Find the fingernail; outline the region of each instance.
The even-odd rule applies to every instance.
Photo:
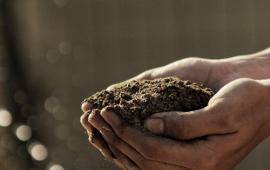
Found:
[[[81,105],[81,109],[83,112],[87,112],[90,108],[89,109],[89,104],[86,102],[85,102]]]
[[[156,134],[163,134],[164,132],[164,123],[162,119],[156,118],[149,118],[148,120],[147,118],[145,125],[147,129]]]

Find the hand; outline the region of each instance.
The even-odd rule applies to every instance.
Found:
[[[195,158],[190,156],[191,159],[199,159],[202,164],[198,164],[190,169],[220,169],[224,170],[231,169],[239,162],[257,145],[264,139],[269,136],[270,122],[269,93],[269,80],[267,87],[262,81],[258,81],[247,79],[240,79],[232,82],[224,87],[210,100],[209,105],[205,108],[197,111],[182,113],[184,112],[157,113],[151,116],[145,123],[147,128],[154,133],[180,140],[187,140],[197,138],[204,137],[204,140],[199,140],[199,144],[195,142],[197,152],[201,151],[201,158]]]
[[[90,119],[90,123],[99,130],[108,143],[118,151],[122,155],[116,159],[125,167],[129,169],[153,169],[162,170],[187,169],[226,170],[231,169],[241,160],[259,143],[269,135],[269,124],[270,120],[269,115],[270,111],[269,107],[269,89],[257,81],[248,79],[240,79],[230,83],[224,87],[210,100],[209,105],[205,108],[200,110],[189,112],[182,112],[160,113],[152,116],[148,121],[152,118],[155,121],[163,122],[163,125],[151,124],[146,123],[146,127],[156,133],[171,137],[171,138],[156,136],[150,136],[135,129],[127,126],[113,113],[103,110],[101,113],[102,119]],[[156,127],[164,127],[163,129]]]
[[[180,60],[161,67],[156,68],[148,70],[130,79],[152,79],[171,76],[175,76],[181,79],[186,80],[190,80],[194,82],[200,83],[217,91],[225,85],[230,82],[236,79],[246,77],[244,78],[259,79],[268,79],[270,76],[270,66],[269,68],[270,60],[270,48],[253,54],[245,55],[222,59],[207,59],[191,57]],[[118,85],[117,83],[116,85],[110,86],[109,89],[114,87]]]
[[[138,80],[145,79],[153,79],[171,76],[175,76],[181,79],[186,80],[191,80],[191,81],[203,84],[216,90],[220,89],[223,85],[239,76],[237,73],[233,72],[231,66],[228,61],[207,59],[191,57],[190,58],[186,58],[169,64],[164,66],[148,70],[124,82],[113,85],[107,88],[110,89],[129,81],[134,79]]]
[[[146,71],[131,79],[152,79],[170,76],[176,76],[183,79],[188,79],[197,82],[203,83],[211,87],[217,89],[224,84],[221,81],[225,80],[225,72],[229,72],[226,64],[218,60],[213,60],[198,58],[185,58],[187,59],[180,60],[162,67],[157,68]],[[113,158],[113,154],[111,152],[112,148],[108,146],[101,135],[97,132],[92,132],[96,130],[95,129],[92,124],[89,123],[89,120],[94,119],[102,119],[98,113],[91,113],[89,119],[88,116],[90,114],[87,113],[90,109],[88,103],[82,103],[82,109],[84,113],[81,117],[81,123],[86,130],[89,136],[89,142],[95,147],[108,159],[115,162]],[[118,84],[108,87],[108,89],[113,88],[126,82],[121,82],[123,83]],[[94,133],[97,136],[93,136]],[[208,78],[211,77],[211,79]]]
[[[249,59],[249,56],[243,57],[238,57],[230,59],[220,60],[210,60],[198,58],[189,58],[178,61],[165,66],[149,70],[131,79],[151,79],[170,76],[175,76],[179,77],[183,79],[188,79],[193,81],[202,83],[216,90],[218,90],[227,83],[242,76],[256,78],[259,74],[259,78],[264,78],[268,76],[267,69],[268,68],[267,64],[262,65],[260,64],[260,70],[267,74],[256,73],[257,69],[253,69],[254,71],[250,72],[250,68],[252,70],[248,65],[250,62],[243,60]],[[81,119],[82,124],[86,128],[88,133],[90,136],[90,142],[103,153],[104,156],[113,161],[123,167],[123,164],[113,158],[111,151],[118,152],[112,146],[108,146],[101,136],[96,136],[95,138],[91,135],[94,128],[93,124],[89,124],[87,120],[88,116],[84,114]],[[104,121],[99,114],[92,114],[89,118],[90,123],[92,119],[96,119]],[[82,104],[82,110],[85,112],[90,109],[87,103]],[[108,89],[113,88],[118,85],[117,84],[108,88]],[[254,55],[250,55],[252,57],[259,57]],[[259,56],[265,56],[263,55],[259,53]],[[260,63],[266,63],[268,63],[264,61]],[[237,68],[245,68],[241,70]],[[124,160],[128,160],[127,156]],[[241,67],[244,65],[248,67]],[[123,153],[121,157],[124,157]],[[133,162],[129,160],[128,162]]]

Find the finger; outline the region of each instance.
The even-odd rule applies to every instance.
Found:
[[[114,133],[111,128],[103,119],[97,112],[96,115],[94,114],[91,115],[91,118],[89,115],[89,121],[102,135],[109,144],[110,148],[115,150],[110,150],[114,153],[112,154],[118,154],[119,156],[119,152],[115,153],[117,151],[113,148],[119,149],[118,150],[126,155],[134,161],[137,162],[137,160],[139,160],[141,156],[133,149],[127,144],[118,138]],[[119,162],[123,163],[122,162],[124,161],[129,164],[131,164],[129,161],[128,163],[125,157],[124,159],[122,155],[120,155],[123,160]],[[117,155],[114,156],[118,159]]]
[[[145,158],[139,153],[129,145],[123,141],[110,130],[110,131],[107,129],[100,129],[100,131],[101,133],[109,144],[114,147],[122,153],[127,156],[125,159],[129,158],[131,160],[139,167],[144,170],[158,169],[163,170],[186,170],[188,169],[182,166],[178,166],[172,165],[162,162],[151,160]],[[129,160],[125,160],[121,161],[124,165],[129,164],[129,166],[135,166],[131,164],[133,162],[128,162],[124,163],[122,162],[127,161]],[[115,150],[112,152],[116,155]],[[118,156],[115,156],[118,158],[116,159],[120,160]]]
[[[244,144],[242,143],[240,147],[240,145],[237,144],[233,146],[227,147],[232,149],[226,149],[225,155],[223,152],[223,159],[217,160],[216,161],[220,166],[221,168],[222,166],[224,167],[229,165],[232,166],[227,168],[232,169],[252,151],[261,141],[261,139],[256,137],[253,137],[251,140]],[[225,140],[227,140],[228,141],[223,141],[221,145],[220,143],[221,148],[225,149],[224,144],[225,143],[229,144],[230,143],[234,140],[238,138],[238,137],[232,135],[228,135]],[[219,139],[213,139],[217,141]],[[216,138],[220,138],[218,137],[213,137]],[[220,142],[222,140],[221,138]],[[239,146],[237,147],[236,147],[237,145]],[[226,157],[228,158],[225,158]],[[222,165],[223,164],[225,165]]]
[[[114,159],[114,162],[119,166],[121,167],[119,168],[130,170],[140,170],[140,168],[131,160],[125,155],[118,150],[112,146],[110,146],[111,151],[112,151],[117,159]]]
[[[153,73],[155,69],[150,69],[152,70],[148,70],[142,73],[141,73],[138,75],[130,79],[135,80],[150,80],[158,77],[154,77],[153,74]]]
[[[80,119],[81,124],[84,128],[86,131],[88,135],[90,140],[91,140],[97,135],[98,135],[99,132],[88,122],[88,118],[90,113],[88,112],[87,112],[83,114]]]
[[[92,126],[88,121],[88,120],[91,114],[91,117],[95,117],[96,113],[96,110],[93,110],[89,116],[84,116],[89,114],[83,114],[81,121],[83,125],[86,130],[89,137],[89,139],[88,137],[90,143],[95,146],[98,150],[102,151],[103,155],[108,155],[107,157],[111,159],[112,158],[114,158],[114,156],[110,150],[107,144],[104,140],[103,138],[97,129]]]
[[[83,102],[81,106],[81,109],[84,113],[90,110],[90,104],[87,102]]]
[[[111,128],[107,122],[103,120],[103,119],[100,114],[100,111],[95,109],[95,110],[92,111],[88,118],[88,122],[95,128],[98,130],[103,129],[105,129],[109,131],[112,131]]]
[[[115,159],[112,161],[116,166],[117,166],[122,169],[125,170],[127,169],[124,167],[124,166],[119,160]]]
[[[186,167],[193,167],[201,157],[206,154],[200,149],[200,145],[195,147],[193,145],[184,143],[185,142],[175,141],[167,138],[157,137],[159,136],[148,135],[134,128],[129,127],[122,123],[119,118],[116,114],[110,111],[102,111],[101,114],[105,121],[109,123],[113,130],[121,140],[125,141],[128,144],[133,148],[145,158],[149,160],[155,160],[166,163]],[[117,138],[111,137],[112,143],[119,145]]]
[[[126,84],[130,81],[132,80],[131,79],[118,83],[111,85],[110,86],[106,88],[106,90],[111,91],[115,89],[125,85]]]
[[[88,118],[90,114],[89,113],[89,112],[85,113],[81,116],[81,117],[80,121],[82,125],[86,131],[89,137],[89,139],[93,139],[94,137],[98,135],[99,132],[88,122]]]
[[[114,156],[111,152],[107,145],[107,144],[104,140],[100,134],[88,121],[89,113],[84,113],[81,117],[81,123],[86,130],[89,137],[89,140],[92,145],[102,152],[103,155],[107,155],[107,158],[110,159],[114,157]],[[92,114],[93,113],[89,114],[92,115]]]
[[[103,127],[99,126],[100,129],[98,129],[102,135],[109,144],[109,146],[113,146],[111,147],[115,148],[114,150],[112,150],[115,155],[116,149],[125,155],[137,164],[141,158],[141,155],[132,148],[126,143],[117,137],[112,130],[105,128],[101,128]],[[116,156],[117,160],[118,159],[120,158]]]
[[[93,127],[89,124],[88,119],[88,117],[90,113],[89,112],[85,112],[80,118],[80,122],[81,124],[84,128],[86,130],[91,133],[92,133]]]
[[[162,78],[167,77],[181,75],[185,73],[179,74],[181,73],[176,74],[176,70],[179,70],[178,62],[174,62],[167,65],[159,67],[154,68],[146,71],[132,78],[132,79],[137,80],[150,80],[158,78]],[[181,70],[184,72],[185,72],[182,68]]]
[[[236,132],[238,129],[230,117],[230,114],[226,113],[226,109],[220,104],[215,104],[210,106],[209,106],[200,110],[188,112],[170,112],[158,113],[153,115],[145,121],[145,127],[153,133],[177,139],[187,140],[201,137],[205,136],[214,135],[224,134]]]
[[[133,80],[151,80],[157,78],[161,78],[162,76],[159,77],[159,74],[155,75],[153,73],[155,72],[153,71],[158,69],[151,69],[152,70],[148,70],[142,73],[127,80],[120,83],[117,83],[112,85],[106,88],[108,89],[105,89],[110,91],[114,89],[124,85]]]
[[[111,151],[109,149],[107,144],[104,140],[100,134],[101,133],[96,133],[98,134],[93,137],[93,135],[89,134],[89,138],[88,139],[91,145],[92,145],[101,152],[101,153],[107,160],[111,161],[115,158]]]

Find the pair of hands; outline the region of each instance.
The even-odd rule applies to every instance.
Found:
[[[149,70],[132,79],[152,79],[170,76],[176,76],[182,79],[187,79],[205,84],[218,92],[215,95],[209,102],[207,107],[199,110],[188,112],[176,112],[158,113],[153,115],[145,121],[145,127],[154,133],[160,135],[154,136],[148,135],[136,129],[126,126],[116,114],[104,109],[99,113],[83,114],[81,118],[81,123],[88,133],[90,143],[98,149],[105,157],[124,169],[133,170],[190,170],[226,170],[231,169],[239,162],[258,144],[269,135],[269,119],[270,108],[266,105],[269,105],[269,89],[263,81],[241,78],[241,73],[235,72],[228,63],[220,60],[211,60],[196,58],[187,58],[162,67]],[[91,109],[87,103],[84,103],[81,109],[85,112]],[[96,136],[92,135],[93,129],[97,129],[102,135]]]

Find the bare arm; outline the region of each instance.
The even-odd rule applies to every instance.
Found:
[[[241,78],[262,79],[266,79],[270,78],[270,48],[263,51],[253,54],[241,56],[234,57],[225,59],[221,59],[220,61],[226,68],[230,75],[228,78],[234,79],[235,78]]]
[[[101,114],[88,116],[87,114],[82,115],[81,122],[90,135],[93,128],[99,129],[103,137],[90,140],[91,144],[100,150],[107,159],[111,160],[123,168],[132,169],[166,169],[170,170],[174,169],[178,170],[187,169],[231,169],[240,161],[258,144],[270,135],[270,48],[261,52],[255,54],[245,55],[224,59],[216,59],[188,58],[174,62],[168,65],[146,71],[135,77],[134,79],[152,79],[161,77],[174,76],[202,83],[216,90],[217,94],[213,97],[206,108],[191,112],[181,112],[159,113],[152,116],[155,121],[159,118],[159,122],[151,123],[151,117],[145,123],[146,127],[152,132],[176,139],[172,141],[171,138],[162,137],[154,138],[129,127],[123,126],[120,119],[112,113],[108,114],[105,109]],[[197,138],[202,136],[206,136],[208,140],[199,140],[195,142],[187,143],[181,141]],[[84,112],[90,109],[87,103],[83,103],[82,108]],[[110,151],[112,151],[116,158],[112,158]],[[161,127],[159,123],[166,124]],[[110,146],[110,150],[107,146],[106,143]]]

